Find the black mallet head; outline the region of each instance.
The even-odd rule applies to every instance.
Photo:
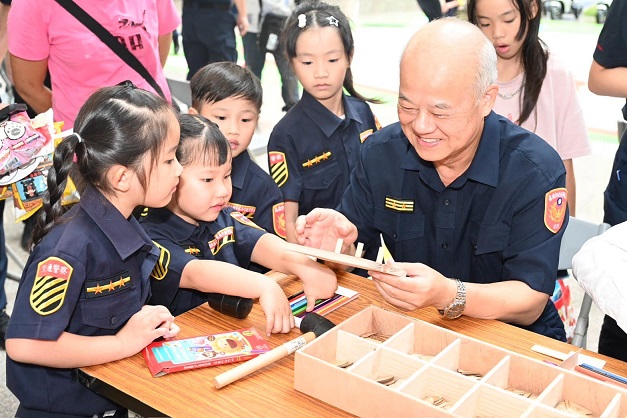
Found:
[[[312,332],[315,334],[316,338],[320,336],[335,327],[335,324],[330,321],[317,313],[311,312],[306,315],[302,320],[300,325],[300,329],[302,333]]]

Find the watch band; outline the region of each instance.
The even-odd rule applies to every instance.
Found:
[[[458,279],[452,279],[456,281],[457,287],[457,292],[455,297],[451,304],[443,309],[438,309],[439,313],[445,317],[449,319],[455,319],[459,318],[462,314],[464,310],[466,302],[466,291],[464,283]]]

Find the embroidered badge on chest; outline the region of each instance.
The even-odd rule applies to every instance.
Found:
[[[30,304],[34,311],[43,316],[51,314],[57,311],[62,307],[66,295],[73,269],[66,261],[56,257],[50,257],[38,264],[36,275],[30,294]]]
[[[201,253],[200,249],[194,246],[190,245],[182,246],[183,249],[184,247],[184,252],[195,257],[199,257],[201,254]]]
[[[544,221],[546,226],[551,232],[556,233],[560,230],[565,217],[567,205],[567,190],[564,188],[559,188],[549,191],[545,196],[545,202]]]
[[[264,229],[260,227],[241,213],[236,211],[234,211],[230,213],[231,217],[241,223],[248,226],[262,230]]]
[[[171,258],[170,251],[166,248],[157,243],[158,242],[153,241],[153,242],[160,252],[159,258],[156,264],[151,273],[151,277],[157,280],[161,280],[166,277],[168,270],[169,265]]]
[[[214,239],[208,242],[211,253],[215,256],[227,244],[235,242],[234,232],[234,228],[231,226],[223,229],[214,235]],[[243,215],[240,214],[244,219]]]
[[[329,150],[324,150],[321,154],[313,156],[309,158],[305,161],[301,163],[304,170],[310,169],[324,162],[328,161],[332,159],[332,152]]]
[[[281,152],[276,152],[272,151],[274,152],[269,152],[270,173],[272,178],[279,187],[283,186],[286,182],[288,178],[289,174],[285,154]]]
[[[284,239],[287,239],[286,234],[285,206],[284,202],[273,205],[272,209],[273,217],[273,226],[276,234]]]
[[[85,297],[88,299],[95,298],[117,293],[129,287],[131,280],[128,270],[102,279],[94,279],[86,280],[85,285]]]
[[[389,196],[386,196],[385,201],[385,208],[398,212],[407,213],[414,213],[414,199],[402,199]]]
[[[232,202],[228,202],[226,206],[232,208],[236,211],[239,212],[249,219],[253,219],[256,211],[256,207],[254,206],[244,205]]]

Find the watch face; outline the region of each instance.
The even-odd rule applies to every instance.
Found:
[[[456,319],[460,317],[464,311],[465,305],[464,303],[459,303],[459,302],[451,305],[445,312],[445,316],[450,319]]]

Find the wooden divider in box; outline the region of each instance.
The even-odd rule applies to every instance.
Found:
[[[614,417],[627,416],[627,390],[571,370],[578,361],[575,354],[557,367],[436,326],[376,307],[370,306],[337,326],[295,353],[295,389],[346,411],[361,416],[441,416],[558,417],[577,416],[577,412],[588,412],[594,416]],[[372,339],[372,334],[386,337]]]

